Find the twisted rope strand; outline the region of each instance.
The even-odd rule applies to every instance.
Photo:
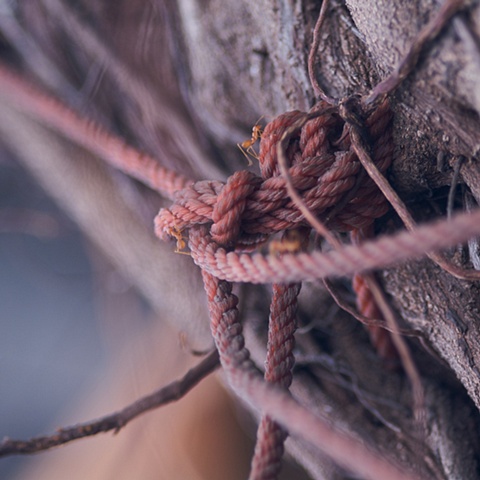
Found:
[[[359,313],[367,318],[384,320],[382,313],[375,300],[373,293],[369,287],[369,282],[365,275],[355,274],[352,280],[352,286],[356,296],[356,302]],[[371,326],[367,327],[371,342],[379,355],[388,365],[393,367],[398,359],[398,354],[393,343],[390,332],[379,326]],[[351,235],[352,243],[356,244],[360,244],[363,239],[373,237],[373,227],[366,229],[352,231]]]
[[[83,119],[55,99],[51,99],[0,65],[0,82],[21,109],[101,156],[113,165],[176,201],[170,209],[161,211],[154,222],[158,237],[177,236],[185,229],[189,229],[189,243],[195,263],[201,266],[210,312],[212,333],[229,383],[246,399],[266,413],[260,425],[251,479],[274,479],[278,473],[287,429],[302,436],[347,468],[371,478],[413,478],[364,446],[340,434],[303,408],[284,391],[291,383],[292,375],[296,301],[300,284],[274,285],[265,381],[261,380],[245,346],[237,308],[238,300],[232,293],[231,281],[269,282],[294,282],[336,275],[347,275],[385,266],[463,241],[479,233],[480,213],[459,216],[449,221],[417,228],[408,211],[383,176],[392,159],[391,114],[387,101],[379,102],[385,95],[395,89],[414,68],[424,44],[438,35],[448,20],[467,2],[452,0],[443,5],[438,15],[419,34],[416,44],[388,81],[383,82],[357,106],[376,105],[364,118],[362,107],[354,112],[350,107],[355,104],[354,96],[339,103],[325,95],[316,81],[311,82],[323,98],[309,114],[293,111],[279,116],[265,128],[260,147],[260,177],[246,171],[234,173],[226,182],[192,182],[183,176],[161,166],[151,157],[139,153],[105,130]],[[239,254],[238,250],[257,245],[276,232],[309,225],[307,211],[333,231],[342,232],[367,228],[388,210],[387,197],[411,231],[387,237],[358,246],[349,246],[324,254],[318,252],[269,256]],[[365,314],[373,314],[369,295],[357,277],[360,310]],[[457,277],[463,269],[447,264],[439,255],[428,253],[431,258]],[[318,32],[328,6],[325,0],[315,31],[314,50],[318,48]],[[480,272],[469,272],[461,278],[479,279]],[[381,304],[392,329],[396,328],[385,305]],[[309,74],[313,78],[313,52],[309,57]],[[362,165],[371,177],[365,176]]]
[[[255,407],[268,412],[272,418],[293,434],[303,438],[337,462],[349,470],[367,478],[382,480],[386,478],[393,480],[418,480],[417,476],[400,468],[393,462],[386,460],[384,455],[377,452],[373,446],[368,446],[338,431],[327,422],[303,407],[282,389],[268,384],[263,380],[251,361],[248,351],[245,347],[237,306],[238,301],[231,291],[231,285],[227,282],[218,279],[206,272],[202,271],[211,317],[212,332],[228,382],[239,395]]]
[[[372,293],[365,279],[364,275],[357,274],[353,276],[352,285],[356,295],[356,301],[357,307],[360,313],[367,318],[372,319],[379,319],[383,320],[383,316],[380,311]],[[380,357],[389,364],[393,365],[399,359],[391,339],[390,332],[378,325],[370,325],[367,328],[371,341]]]
[[[192,181],[182,175],[160,165],[156,159],[131,147],[121,138],[112,134],[102,127],[94,122],[83,118],[73,110],[52,96],[50,96],[6,67],[0,64],[0,92],[8,92],[7,102],[14,102],[15,106],[30,116],[53,128],[64,135],[69,139],[90,150],[99,156],[112,166],[139,180],[168,198],[173,199],[176,191],[186,188]]]
[[[480,210],[473,213],[464,213],[456,215],[450,220],[443,220],[419,226],[410,232],[402,231],[393,235],[385,235],[357,246],[348,245],[339,250],[323,253],[317,252],[292,254],[286,253],[280,257],[269,255],[228,252],[212,242],[205,230],[192,229],[190,233],[189,244],[194,262],[202,269],[219,278],[234,282],[267,283],[273,282],[284,283],[315,280],[330,277],[352,276],[357,273],[390,267],[403,261],[418,259],[433,251],[441,251],[480,235]]]
[[[301,285],[297,284],[274,284],[270,312],[265,379],[268,383],[277,385],[287,390],[291,386],[294,361],[293,351],[295,344],[294,333],[296,329],[296,322],[297,300]],[[267,414],[263,414],[257,433],[255,450],[250,477],[251,480],[273,480],[277,478],[281,468],[281,461],[284,450],[284,442],[288,433]]]
[[[177,194],[175,204],[168,209],[161,210],[155,220],[156,234],[161,238],[168,236],[172,230],[182,231],[196,225],[211,225],[212,238],[220,244],[231,246],[250,244],[252,235],[266,236],[276,232],[309,225],[304,213],[307,209],[312,215],[328,217],[328,226],[338,231],[346,231],[367,226],[387,211],[388,205],[374,182],[367,179],[360,185],[355,195],[351,197],[350,193],[357,183],[357,178],[362,172],[361,164],[351,143],[349,126],[332,107],[320,102],[309,115],[298,111],[288,112],[279,116],[267,125],[262,136],[259,159],[262,178],[246,171],[234,173],[225,184],[211,182],[209,191],[205,191],[206,182],[197,182]],[[390,125],[392,115],[387,101],[367,117],[367,131],[374,146],[374,162],[383,173],[390,165],[393,150]],[[292,188],[301,194],[304,210],[298,208],[298,201],[287,197],[287,180],[281,176],[278,153],[283,145],[290,163],[288,175]],[[349,198],[339,218],[335,206],[345,198]]]
[[[286,430],[276,422],[268,415],[263,415],[257,431],[254,455],[252,462],[249,480],[276,480],[281,470],[281,463],[284,452],[284,442],[288,434]]]

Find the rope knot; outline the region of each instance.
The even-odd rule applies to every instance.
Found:
[[[168,209],[161,210],[155,221],[157,235],[162,238],[197,225],[209,225],[212,238],[217,244],[230,248],[242,248],[262,242],[271,235],[277,232],[308,226],[303,215],[287,194],[286,181],[280,174],[277,156],[280,143],[284,147],[288,164],[288,170],[293,186],[300,195],[307,208],[332,230],[343,232],[366,227],[388,210],[387,202],[372,180],[366,175],[351,144],[348,106],[334,107],[320,101],[309,113],[293,111],[280,115],[266,126],[261,138],[259,160],[261,177],[247,170],[235,172],[225,183],[214,181],[203,181],[195,183],[177,193],[175,204]],[[365,137],[371,147],[371,155],[381,172],[385,172],[391,162],[393,147],[390,124],[392,115],[386,100],[375,110],[366,116],[362,123]]]
[[[227,182],[221,191],[218,196],[212,212],[212,218],[213,224],[210,231],[213,240],[219,244],[227,247],[233,246],[240,234],[242,222],[242,215],[247,205],[247,200],[251,195],[261,184],[261,179],[252,172],[244,170],[236,172],[228,178]]]

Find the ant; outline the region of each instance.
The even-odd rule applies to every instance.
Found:
[[[171,227],[168,232],[168,234],[176,239],[176,248],[174,252],[175,253],[183,254],[186,255],[190,255],[190,253],[186,251],[183,251],[187,248],[187,244],[184,237],[183,238],[182,232],[175,227]]]
[[[263,116],[258,119],[258,120],[254,126],[253,125],[252,131],[251,138],[241,143],[237,143],[238,148],[240,149],[247,159],[248,163],[248,167],[254,165],[249,156],[249,155],[258,160],[258,155],[253,148],[253,146],[261,137],[263,131],[262,127],[259,123]]]
[[[287,253],[297,253],[302,251],[305,243],[305,239],[298,230],[292,230],[286,232],[282,238],[273,240],[269,243],[269,253],[272,255],[281,255]]]

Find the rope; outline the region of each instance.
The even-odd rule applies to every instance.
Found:
[[[264,378],[268,383],[277,385],[285,389],[289,389],[293,377],[292,372],[294,361],[293,351],[295,343],[294,333],[296,328],[296,320],[297,300],[301,285],[297,284],[274,284],[270,313],[268,336],[267,355]],[[263,414],[257,433],[255,450],[251,469],[250,480],[273,480],[277,478],[281,468],[281,462],[284,450],[284,442],[288,433],[268,415]]]
[[[302,214],[287,194],[285,179],[280,176],[277,158],[277,146],[284,132],[307,114],[294,111],[281,115],[267,125],[262,135],[259,158],[261,178],[250,171],[238,171],[225,182],[199,181],[175,194],[175,204],[168,209],[162,209],[155,220],[155,231],[160,238],[166,238],[174,230],[180,232],[198,225],[209,225],[213,241],[223,246],[240,248],[260,243],[274,233],[309,225]],[[341,232],[365,227],[387,212],[388,204],[372,180],[364,176],[362,167],[351,145],[350,128],[336,111],[321,101],[313,110],[318,116],[305,124],[301,130],[290,138],[287,153],[290,163],[289,173],[294,187],[301,195],[308,209],[326,223],[330,229]],[[365,119],[366,133],[373,145],[372,157],[380,171],[385,172],[391,161],[393,150],[390,125],[391,121],[391,112],[386,101]],[[340,203],[344,207],[340,210],[335,207]],[[348,194],[355,189],[355,195]]]
[[[13,72],[7,67],[0,64],[0,95],[3,91],[9,93],[6,101],[14,103],[15,107],[62,133],[71,140],[94,152],[113,166],[144,183],[168,198],[173,198],[174,192],[183,189],[193,181],[176,172],[160,165],[156,159],[130,146],[121,138],[114,135],[96,123],[85,119],[76,112],[52,96],[46,94],[32,84]]]
[[[285,254],[281,256],[264,255],[259,253],[253,254],[230,252],[212,242],[206,229],[192,229],[189,242],[192,258],[199,267],[219,278],[234,282],[245,282],[258,284],[276,282],[281,283],[311,281],[331,277],[351,277],[355,274],[378,269],[384,269],[408,260],[418,259],[425,256],[427,252],[441,251],[480,235],[480,210],[473,213],[466,213],[455,216],[450,220],[443,220],[419,226],[411,232],[402,231],[394,235],[385,235],[374,240],[366,241],[360,245],[347,245],[338,250],[323,253],[315,251],[309,253]]]
[[[352,286],[356,296],[356,304],[360,314],[369,319],[379,319],[384,320],[382,313],[375,300],[373,293],[369,287],[365,275],[355,274],[352,280]],[[394,345],[390,332],[381,326],[369,325],[365,328],[367,328],[371,342],[380,357],[390,367],[395,367],[398,363],[398,354]],[[373,229],[371,228],[353,231],[351,235],[352,243],[358,244],[365,238],[373,237]]]
[[[389,461],[366,445],[332,428],[328,421],[322,419],[300,405],[286,392],[265,383],[254,365],[245,346],[237,305],[239,300],[232,293],[232,287],[230,283],[216,278],[205,271],[202,271],[211,319],[211,329],[219,354],[221,363],[228,382],[239,395],[255,407],[269,412],[274,420],[324,452],[341,465],[363,477],[375,479],[407,480],[419,478],[394,465],[394,461]]]
[[[370,289],[367,284],[363,275],[357,274],[353,276],[352,285],[356,295],[356,302],[359,312],[368,319],[383,319],[383,316],[378,306]],[[394,364],[398,357],[394,346],[391,339],[390,332],[381,326],[371,325],[367,327],[371,342],[374,346],[379,356],[388,364]]]
[[[279,116],[267,125],[261,137],[259,160],[261,177],[247,170],[235,172],[225,183],[208,181],[197,182],[176,193],[174,206],[160,211],[155,220],[155,231],[159,237],[174,236],[178,238],[187,228],[190,233],[190,246],[197,262],[200,243],[195,246],[195,240],[204,241],[205,252],[224,247],[229,250],[250,248],[265,241],[271,234],[310,226],[294,200],[288,196],[286,178],[281,175],[278,159],[279,146],[287,138],[285,152],[289,162],[288,176],[294,189],[298,192],[306,208],[330,228],[339,232],[350,231],[368,227],[388,210],[388,204],[374,182],[367,177],[351,143],[350,126],[340,115],[338,110],[321,101],[307,114],[297,111],[288,112]],[[275,284],[271,308],[265,380],[287,390],[292,379],[295,315],[300,284]],[[215,287],[212,279],[220,275],[204,267],[203,273],[212,316],[212,332],[222,359],[222,351],[228,352],[232,342],[239,342],[239,327],[230,323],[236,304],[229,282],[221,281]],[[260,421],[250,480],[273,480],[278,477],[287,432],[266,413]],[[386,101],[365,118],[365,134],[373,144],[372,157],[379,170],[385,172],[391,161],[393,147],[390,128],[391,112]],[[213,255],[207,255],[203,258],[211,265]]]
[[[231,385],[249,401],[268,413],[261,419],[250,479],[264,480],[277,478],[288,428],[316,445],[342,464],[358,474],[374,478],[408,478],[407,474],[372,453],[360,444],[340,435],[300,406],[285,392],[292,380],[295,315],[300,283],[289,283],[335,275],[355,275],[353,281],[359,310],[365,317],[380,318],[380,312],[361,272],[421,255],[430,250],[446,247],[480,233],[480,213],[468,215],[357,246],[349,246],[324,254],[318,252],[264,256],[241,253],[264,242],[273,234],[310,226],[302,211],[310,213],[333,232],[353,232],[354,237],[369,227],[388,210],[387,198],[393,198],[381,180],[392,159],[391,114],[387,101],[381,99],[393,91],[413,69],[425,44],[437,36],[451,17],[465,6],[462,0],[451,0],[443,5],[438,15],[421,31],[415,43],[397,69],[362,102],[373,109],[367,114],[349,109],[345,101],[337,102],[324,95],[313,74],[314,57],[319,41],[318,33],[329,2],[324,1],[315,31],[314,46],[309,57],[309,73],[314,87],[322,99],[309,114],[293,111],[279,116],[266,127],[261,140],[259,159],[261,176],[245,171],[236,172],[225,182],[194,182],[161,166],[151,157],[140,153],[92,122],[88,122],[56,100],[46,96],[0,65],[0,83],[19,108],[95,152],[112,164],[176,201],[170,209],[161,210],[155,221],[155,231],[160,238],[171,236],[183,243],[183,230],[189,230],[189,244],[195,263],[201,267],[209,306],[212,332],[223,368]],[[245,346],[237,308],[238,300],[232,293],[232,281],[270,282],[276,281],[271,307],[265,381],[261,380]],[[388,355],[388,338],[371,329],[371,334],[381,351]],[[281,176],[278,157],[288,159],[289,170]],[[409,228],[415,226],[408,213],[400,209],[399,214]],[[366,163],[364,145],[369,145],[373,164]],[[376,178],[384,193],[379,190],[372,178]],[[362,163],[371,175],[365,175]]]
[[[210,311],[212,332],[228,381],[239,394],[267,413],[261,421],[251,479],[277,478],[287,430],[303,437],[345,466],[358,473],[375,478],[406,478],[406,474],[355,442],[340,435],[295,402],[287,392],[292,376],[296,299],[300,286],[296,282],[341,275],[352,275],[423,255],[427,252],[446,248],[480,234],[480,213],[456,216],[450,221],[414,228],[413,231],[345,247],[325,253],[283,253],[279,255],[246,254],[244,250],[251,250],[276,233],[310,226],[295,201],[288,196],[286,180],[279,170],[278,153],[283,151],[289,165],[288,176],[306,208],[333,232],[345,232],[366,229],[389,209],[387,201],[374,182],[367,176],[357,155],[359,143],[370,145],[372,161],[380,173],[384,174],[391,162],[393,147],[390,130],[391,113],[386,100],[358,122],[350,123],[341,114],[343,105],[331,106],[321,100],[309,113],[293,111],[279,116],[266,127],[261,138],[259,159],[261,176],[248,171],[235,172],[226,182],[210,181],[194,182],[171,170],[160,166],[154,158],[140,153],[92,122],[87,121],[60,102],[46,95],[0,65],[0,83],[17,107],[96,153],[113,165],[174,200],[173,207],[161,210],[155,220],[155,230],[160,239],[172,236],[183,242],[183,231],[188,230],[189,245],[194,262],[201,267]],[[232,294],[231,281],[259,283],[275,282],[271,310],[265,380],[261,380],[245,346],[237,308],[238,299]],[[365,316],[378,315],[372,309],[368,292],[356,279],[360,308]]]

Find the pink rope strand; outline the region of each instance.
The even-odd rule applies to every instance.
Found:
[[[267,412],[276,421],[292,433],[306,440],[344,467],[366,478],[382,480],[419,480],[416,476],[410,474],[387,460],[373,448],[337,431],[327,422],[305,409],[286,392],[280,388],[269,385],[263,380],[251,361],[248,351],[245,346],[237,308],[238,299],[231,293],[231,284],[202,271],[210,311],[212,332],[228,382],[238,394],[254,406]]]
[[[274,284],[270,313],[268,337],[267,356],[265,371],[265,381],[288,390],[292,381],[292,371],[294,363],[293,351],[295,343],[294,333],[296,328],[296,320],[297,300],[300,289],[300,284]],[[250,480],[273,480],[277,478],[281,468],[281,462],[284,450],[284,442],[288,433],[267,414],[262,416],[258,430],[254,456],[251,469]]]
[[[8,102],[13,102],[16,107],[30,116],[53,128],[64,135],[69,139],[92,151],[114,167],[139,180],[165,196],[172,199],[175,192],[185,188],[193,182],[184,176],[162,166],[152,157],[144,153],[140,153],[135,149],[126,144],[123,139],[112,134],[94,122],[84,119],[73,110],[53,97],[46,94],[41,90],[14,73],[7,67],[0,64],[0,91],[8,92]]]
[[[369,283],[364,275],[355,274],[352,280],[352,286],[356,296],[356,304],[359,312],[364,316],[371,319],[384,319],[382,314],[369,287]],[[371,342],[379,355],[388,365],[393,367],[398,360],[398,354],[395,348],[389,331],[381,327],[372,325],[367,327]],[[351,236],[352,243],[357,245],[361,243],[364,239],[373,237],[373,228],[370,227],[365,229],[352,231]]]
[[[211,241],[206,231],[202,229],[191,229],[189,245],[194,262],[201,268],[219,278],[234,282],[267,283],[284,283],[313,280],[335,276],[352,276],[357,273],[388,267],[410,259],[418,259],[433,251],[439,251],[463,242],[480,234],[480,210],[474,213],[460,214],[450,219],[419,226],[410,232],[403,231],[393,235],[383,236],[358,246],[348,245],[339,250],[322,253],[316,251],[309,253],[285,254],[280,257],[268,255],[228,252]]]
[[[281,115],[267,126],[262,137],[260,153],[261,178],[248,171],[236,172],[225,182],[192,182],[181,175],[160,166],[153,158],[138,152],[94,123],[86,121],[69,108],[0,66],[0,81],[17,107],[102,157],[111,164],[176,201],[170,209],[161,211],[156,220],[156,232],[160,237],[181,235],[183,229],[189,229],[190,248],[195,262],[201,266],[209,302],[212,331],[228,380],[243,396],[266,413],[259,430],[258,454],[254,458],[252,478],[259,479],[275,478],[278,473],[286,428],[310,441],[345,466],[373,478],[409,478],[374,454],[369,456],[365,448],[337,433],[301,407],[283,391],[269,387],[260,379],[245,347],[238,315],[237,300],[228,281],[272,282],[294,282],[334,275],[346,275],[391,265],[398,261],[450,246],[480,233],[479,221],[457,228],[463,215],[451,221],[417,228],[410,234],[401,233],[359,246],[345,247],[329,253],[285,254],[280,257],[228,252],[222,247],[238,250],[263,241],[273,233],[306,225],[305,214],[286,192],[298,191],[302,206],[335,231],[350,231],[368,226],[387,211],[388,205],[372,179],[365,177],[361,163],[378,184],[391,161],[393,146],[390,127],[391,113],[386,100],[362,119],[372,152],[371,167],[366,160],[359,133],[340,112],[321,101],[310,114],[295,111]],[[280,384],[284,388],[290,384],[293,345],[292,308],[296,300],[293,287],[277,287],[278,297],[273,301],[266,378],[267,382]],[[290,180],[289,190],[279,170],[279,145],[283,138],[286,175]],[[274,312],[282,303],[289,312],[282,320],[282,311]],[[276,331],[276,322],[284,322],[285,332]],[[307,115],[312,116],[298,128]],[[470,221],[480,214],[469,216]]]
[[[300,192],[305,208],[314,215],[322,217],[328,221],[327,227],[340,232],[365,227],[388,211],[388,204],[374,182],[365,176],[350,139],[350,128],[333,109],[321,101],[310,114],[294,111],[280,115],[266,126],[261,139],[259,159],[261,178],[248,171],[236,171],[225,183],[203,181],[197,182],[176,195],[175,204],[168,209],[162,209],[155,220],[155,232],[161,239],[171,234],[171,230],[182,231],[197,225],[211,225],[212,240],[223,245],[236,246],[248,245],[263,240],[273,233],[309,225],[304,214],[287,193],[287,183],[280,173],[278,158],[278,145],[283,144],[290,163],[288,172],[292,188]],[[373,160],[381,172],[385,172],[391,163],[393,148],[391,136],[391,111],[386,101],[365,118],[365,126],[374,145]]]

